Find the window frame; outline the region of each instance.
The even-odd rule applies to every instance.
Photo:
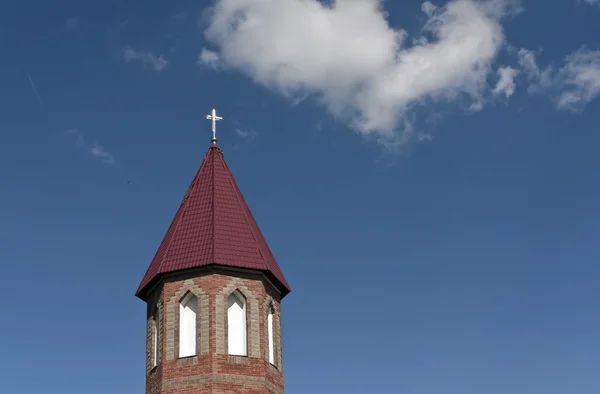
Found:
[[[179,335],[178,358],[195,357],[198,353],[198,328],[199,300],[197,296],[189,290],[179,302]],[[184,312],[190,303],[195,303],[195,308],[190,308],[193,313],[193,318],[188,315],[192,314]],[[185,326],[191,332],[184,332],[184,327]]]
[[[268,360],[271,365],[276,366],[276,359],[275,336],[275,309],[271,302],[268,306],[267,317],[267,336],[268,356]]]
[[[227,354],[231,356],[235,356],[248,357],[248,330],[247,307],[248,302],[247,299],[242,292],[237,289],[228,295],[227,300]],[[231,320],[230,311],[233,306],[230,302],[231,297],[233,297],[242,304],[241,317],[241,321],[242,327],[237,331],[242,335],[241,342],[241,352],[232,352],[232,333],[233,329]]]

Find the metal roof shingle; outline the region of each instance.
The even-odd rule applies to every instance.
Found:
[[[147,286],[162,274],[214,264],[219,265],[259,270],[271,274],[282,293],[282,297],[289,293],[290,287],[270,250],[231,173],[219,148],[214,143],[209,149],[184,198],[168,230],[135,294],[143,300]]]

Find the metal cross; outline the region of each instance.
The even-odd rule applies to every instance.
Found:
[[[216,115],[216,111],[214,108],[212,111],[212,114],[206,115],[206,118],[210,120],[212,120],[212,130],[213,134],[212,141],[215,142],[216,142],[216,121],[221,120],[223,120],[223,118]]]

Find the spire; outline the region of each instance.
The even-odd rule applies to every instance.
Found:
[[[290,292],[290,288],[244,199],[225,161],[221,151],[217,146],[214,126],[217,119],[214,109],[210,118],[213,122],[213,141],[181,204],[136,293],[139,298],[146,300],[146,290],[163,274],[211,265],[245,268],[264,272],[281,292],[282,298]]]

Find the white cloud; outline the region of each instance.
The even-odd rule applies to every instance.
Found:
[[[103,163],[111,165],[116,163],[115,159],[113,155],[105,150],[104,147],[97,142],[96,141],[90,149],[86,144],[84,137],[80,130],[76,128],[72,128],[65,131],[65,133],[74,137],[76,141],[76,147],[85,151],[94,157],[101,159]]]
[[[138,51],[127,45],[124,50],[124,57],[126,62],[129,62],[133,60],[140,60],[143,64],[145,68],[159,72],[168,66],[168,62],[161,53],[161,55],[157,56],[153,53],[149,51]]]
[[[97,142],[95,142],[94,146],[91,148],[90,153],[93,156],[99,158],[106,164],[114,164],[115,160],[113,155],[105,151],[105,149]]]
[[[589,4],[592,5],[596,5],[600,6],[600,0],[583,0],[584,2]]]
[[[518,51],[519,65],[527,76],[529,83],[528,92],[533,93],[540,92],[548,88],[552,85],[552,69],[550,66],[544,69],[540,69],[536,60],[536,52],[523,48]]]
[[[203,48],[199,56],[198,57],[197,64],[202,65],[204,65],[210,67],[214,69],[217,69],[219,64],[219,54],[216,52]]]
[[[565,65],[559,70],[557,78],[562,90],[559,96],[557,103],[558,108],[574,110],[580,108],[595,98],[600,95],[600,50],[594,51],[587,51],[582,49],[572,53],[565,58]]]
[[[407,32],[392,28],[387,21],[379,0],[337,0],[329,7],[315,0],[217,0],[205,35],[218,49],[219,64],[245,72],[259,83],[292,98],[309,94],[316,95],[333,115],[349,121],[353,127],[365,135],[373,134],[387,142],[404,141],[413,134],[405,116],[412,106],[429,100],[448,101],[464,95],[479,108],[489,88],[486,81],[492,70],[491,64],[505,41],[500,19],[513,9],[511,0],[454,0],[440,8],[427,1],[421,7],[427,17],[422,36],[412,40],[413,45],[406,45]]]
[[[438,9],[438,7],[430,2],[428,1],[426,1],[422,3],[422,7],[421,8],[424,13],[429,17],[432,17],[434,14]]]
[[[494,89],[493,90],[493,94],[497,95],[504,94],[506,98],[508,98],[513,95],[516,88],[515,79],[519,73],[519,71],[509,66],[504,66],[497,69],[498,80]]]

